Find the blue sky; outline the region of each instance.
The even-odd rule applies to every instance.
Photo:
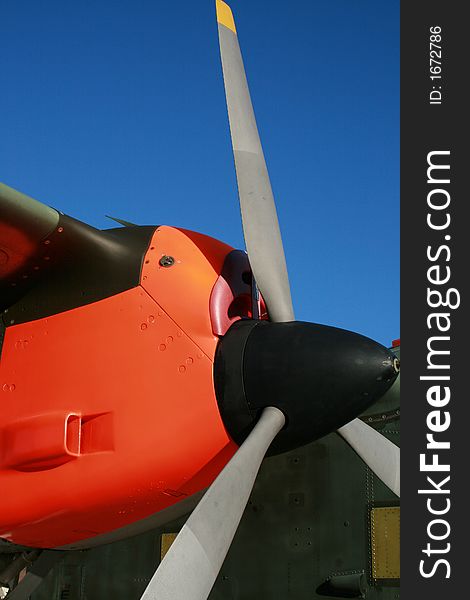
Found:
[[[103,215],[110,214],[141,224],[169,224],[200,231],[242,248],[243,241],[223,87],[213,0],[166,2],[155,0],[71,1],[3,0],[0,10],[0,53],[2,61],[0,180],[98,228],[113,226]],[[254,106],[278,208],[297,318],[352,329],[387,344],[399,335],[399,1],[299,0],[294,3],[277,0],[232,0],[233,9]]]

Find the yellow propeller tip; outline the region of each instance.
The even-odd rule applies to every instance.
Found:
[[[232,12],[230,7],[226,3],[221,0],[216,0],[216,7],[217,21],[229,29],[236,33],[236,29],[234,20]]]

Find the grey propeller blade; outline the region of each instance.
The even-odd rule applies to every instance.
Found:
[[[400,448],[374,429],[361,420],[357,418],[337,430],[337,431],[363,460],[372,471],[398,496],[400,496]]]
[[[278,322],[294,320],[294,315],[284,252],[273,194],[259,136],[232,13],[228,5],[220,0],[216,0],[219,39],[227,104],[239,195],[245,241],[252,270],[260,290],[266,302],[271,319]]]
[[[282,412],[275,408],[269,406],[263,412],[256,426],[210,487],[181,530],[150,582],[140,600],[206,600],[212,588],[230,546],[248,500],[261,463],[268,448],[274,438],[284,425],[285,418]]]

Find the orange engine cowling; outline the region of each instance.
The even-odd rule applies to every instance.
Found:
[[[249,272],[245,263],[225,278],[223,271],[231,247],[204,235],[165,226],[155,229],[142,263],[139,285],[92,303],[6,328],[0,367],[0,537],[20,545],[36,547],[87,546],[109,533],[164,511],[208,486],[237,448],[225,430],[218,410],[213,381],[213,360],[219,335],[239,316],[251,316]]]

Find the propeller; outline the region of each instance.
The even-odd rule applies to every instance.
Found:
[[[222,0],[216,0],[216,7],[222,65],[245,241],[253,275],[267,305],[270,321],[245,320],[235,323],[219,343],[214,368],[216,392],[222,417],[227,430],[240,447],[212,484],[181,530],[144,592],[141,600],[207,600],[227,553],[251,492],[259,467],[266,453],[287,451],[336,430],[366,463],[395,493],[399,493],[399,449],[383,436],[355,417],[381,397],[396,379],[398,372],[397,360],[386,348],[360,335],[331,327],[295,321],[285,258],[274,199],[253,110],[232,12]]]
[[[400,496],[400,449],[388,439],[358,418],[338,429],[337,431],[383,483],[388,486],[390,490],[398,496]]]
[[[277,322],[290,321],[295,320],[284,252],[273,194],[255,119],[236,30],[231,10],[228,5],[220,0],[216,0],[216,4],[220,49],[228,113],[237,180],[245,243],[254,277],[269,309],[270,318]]]
[[[248,500],[261,463],[270,444],[285,423],[285,418],[282,412],[275,408],[269,406],[263,412],[254,429],[240,448],[217,477],[183,527],[156,572],[143,595],[141,600],[183,600],[207,598],[211,590],[233,538]]]

